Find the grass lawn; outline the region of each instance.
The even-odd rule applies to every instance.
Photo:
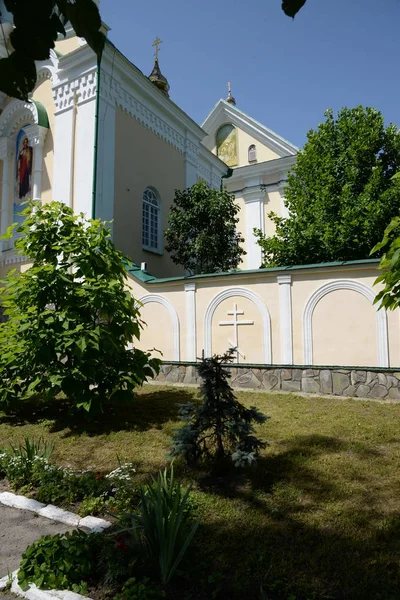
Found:
[[[258,428],[258,435],[270,444],[261,456],[257,467],[246,471],[236,471],[227,467],[211,473],[204,468],[189,470],[181,461],[176,461],[177,474],[184,482],[193,482],[195,506],[201,522],[191,556],[191,581],[182,584],[182,590],[176,598],[197,598],[311,600],[332,598],[400,600],[400,405],[352,400],[307,398],[292,395],[240,392],[237,397],[246,405],[255,405],[272,419]],[[54,458],[59,463],[76,467],[116,468],[116,456],[136,463],[139,480],[165,466],[171,433],[177,425],[178,404],[192,398],[197,393],[194,389],[146,386],[138,395],[130,408],[108,410],[95,423],[87,424],[83,421],[72,424],[65,401],[56,401],[47,406],[27,405],[21,413],[7,416],[0,412],[0,446],[23,441],[24,437],[37,438],[41,435],[56,442]]]

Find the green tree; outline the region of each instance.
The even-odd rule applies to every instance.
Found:
[[[234,199],[233,195],[224,190],[211,189],[209,185],[204,182],[200,182],[183,191],[176,190],[173,205],[168,216],[168,228],[165,232],[166,248],[175,264],[181,265],[189,272],[193,274],[207,273],[234,270],[242,260],[242,256],[246,253],[240,245],[244,240],[236,230],[236,226],[239,220],[236,216],[240,210]]]
[[[294,18],[301,8],[305,5],[306,1],[307,0],[282,0],[282,9],[286,15],[291,17]]]
[[[100,31],[101,25],[101,20],[97,5],[92,0],[19,0],[4,0],[5,7],[12,17],[14,28],[10,34],[10,41],[12,50],[7,58],[0,59],[0,90],[10,96],[27,101],[29,92],[36,86],[36,72],[35,61],[42,61],[49,58],[51,49],[55,48],[55,42],[59,34],[65,35],[65,26],[69,21],[78,36],[84,38],[100,59],[105,41],[105,35]],[[0,14],[0,41],[5,28],[9,23],[10,15]]]
[[[396,216],[390,223],[384,232],[383,239],[371,250],[371,255],[381,251],[382,255],[380,262],[379,267],[383,272],[375,281],[375,285],[382,284],[382,288],[375,298],[375,303],[379,303],[381,308],[389,310],[394,310],[400,306],[400,217]],[[400,178],[400,173],[398,176],[394,176],[395,181]]]
[[[288,184],[285,191],[285,203],[290,215],[286,220],[270,212],[270,216],[276,227],[275,236],[265,237],[260,230],[255,232],[263,252],[263,263],[267,266],[279,266],[360,259],[368,258],[371,248],[381,239],[387,223],[398,213],[400,206],[400,181],[392,181],[393,176],[400,168],[400,134],[394,125],[385,126],[382,114],[373,108],[360,107],[352,109],[343,108],[335,118],[331,109],[325,113],[326,119],[316,130],[311,130],[303,150],[298,153],[296,164],[288,177]]]
[[[268,418],[255,407],[246,408],[237,400],[229,383],[230,373],[226,364],[232,361],[235,350],[230,348],[223,356],[217,355],[203,359],[197,367],[198,372],[203,381],[200,391],[201,403],[194,405],[190,402],[181,406],[179,413],[181,420],[186,424],[174,433],[173,438],[171,456],[177,456],[182,455],[190,463],[196,462],[203,457],[214,457],[219,460],[230,454],[235,467],[250,465],[255,462],[259,450],[266,447],[266,444],[255,437],[255,431],[252,423],[264,423]]]
[[[0,405],[7,406],[33,396],[52,398],[62,392],[78,407],[89,411],[97,411],[104,401],[132,400],[134,388],[140,385],[158,369],[159,361],[143,351],[127,348],[139,337],[142,324],[139,317],[139,307],[125,286],[126,272],[123,255],[115,249],[108,227],[98,220],[85,220],[82,215],[74,215],[72,209],[60,203],[53,202],[49,204],[31,203],[24,212],[26,219],[17,229],[18,235],[14,245],[33,265],[22,274],[14,270],[8,273],[0,290],[0,303],[5,307],[8,320],[0,325],[0,344],[2,349],[0,359]]]

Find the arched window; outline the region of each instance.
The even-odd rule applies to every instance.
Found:
[[[257,160],[256,153],[256,147],[253,143],[253,145],[250,145],[248,149],[248,162],[254,162]]]
[[[160,205],[156,194],[152,189],[148,188],[143,193],[142,224],[142,247],[148,250],[159,251],[160,249]]]

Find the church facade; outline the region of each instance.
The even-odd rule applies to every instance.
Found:
[[[128,283],[133,294],[143,305],[141,312],[146,325],[140,343],[143,348],[159,348],[165,360],[195,361],[203,352],[207,355],[235,346],[237,362],[254,364],[345,365],[386,367],[400,365],[400,327],[398,311],[387,314],[372,304],[377,290],[373,286],[377,273],[377,260],[275,269],[260,269],[261,253],[253,233],[254,227],[273,234],[273,225],[267,215],[271,211],[287,217],[284,201],[286,175],[296,160],[297,148],[241,111],[231,96],[218,102],[201,127],[169,99],[169,83],[160,71],[157,51],[153,73],[148,77],[125,58],[111,42],[107,41],[100,66],[92,50],[70,30],[65,38],[59,40],[49,60],[38,64],[38,80],[30,102],[26,103],[0,95],[0,233],[17,220],[21,203],[30,198],[48,202],[55,199],[90,217],[111,221],[114,241],[136,264],[128,273]],[[175,190],[189,187],[201,179],[218,188],[223,184],[234,194],[240,208],[238,228],[245,239],[246,254],[240,272],[186,277],[182,269],[175,266],[163,247],[163,233]],[[23,268],[27,261],[16,254],[11,243],[3,241],[0,254],[0,277],[11,268]]]

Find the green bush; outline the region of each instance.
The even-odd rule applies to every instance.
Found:
[[[0,323],[0,379],[0,406],[6,409],[11,405],[33,397],[53,398],[62,392],[72,402],[74,407],[92,413],[100,410],[103,402],[132,401],[134,390],[158,370],[160,361],[134,347],[142,327],[138,304],[126,287],[126,266],[128,259],[116,249],[111,239],[110,230],[100,220],[85,220],[83,214],[75,215],[72,209],[60,203],[53,202],[47,204],[31,203],[24,212],[26,219],[17,229],[19,236],[15,241],[15,246],[33,265],[24,272],[9,271],[0,290],[0,304],[5,307],[6,322]]]
[[[97,567],[97,558],[103,536],[102,534],[87,534],[82,531],[73,531],[72,533],[60,534],[53,536],[44,536],[29,546],[22,556],[17,579],[22,590],[26,591],[31,583],[42,589],[59,589],[71,590],[77,593],[87,594],[87,580],[95,574]]]
[[[140,505],[137,513],[129,515],[130,526],[126,530],[132,537],[134,542],[141,551],[142,556],[158,571],[162,585],[168,584],[182,560],[198,528],[198,523],[191,523],[189,507],[190,488],[185,493],[180,484],[175,483],[173,467],[171,467],[170,474],[166,469],[158,474],[157,480],[153,478],[151,483],[141,487],[140,492]]]
[[[115,597],[115,600],[151,600],[165,597],[165,592],[158,590],[151,585],[149,581],[145,576],[142,581],[138,581],[134,578],[129,579],[123,587],[121,594],[117,594]]]
[[[237,400],[229,383],[230,371],[223,365],[232,361],[234,350],[230,350],[225,354],[203,359],[197,368],[203,382],[200,392],[202,403],[196,406],[191,403],[181,405],[179,413],[181,420],[186,424],[174,433],[171,456],[183,455],[188,462],[194,462],[204,456],[222,459],[229,453],[235,466],[240,467],[249,465],[255,462],[258,453],[261,448],[265,448],[266,444],[255,437],[252,422],[264,423],[268,418],[254,407],[247,409]]]

